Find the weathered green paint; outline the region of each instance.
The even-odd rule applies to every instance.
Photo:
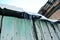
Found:
[[[28,21],[28,19],[24,19],[13,17],[4,16],[3,19],[2,26],[1,39],[2,40],[36,40],[35,36],[34,32],[35,34],[33,27],[33,21],[29,19]],[[47,21],[41,20],[36,20],[35,23],[36,30],[37,34],[38,40],[60,40],[60,23],[52,23]]]
[[[1,22],[2,16],[0,14],[0,29],[1,27]]]
[[[32,36],[34,36],[33,31],[32,24],[32,20],[22,19],[12,17],[8,17],[4,16],[3,18],[2,31],[1,36],[1,40],[34,40],[36,39]]]
[[[1,31],[1,25],[2,27],[1,22],[2,16],[0,14],[0,33]],[[0,34],[0,40],[1,40],[1,32]]]

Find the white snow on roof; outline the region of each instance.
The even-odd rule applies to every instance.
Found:
[[[2,9],[5,8],[17,11],[22,12],[26,12],[21,8],[15,7],[16,6],[4,5],[0,5],[0,6]],[[31,15],[41,16],[40,20],[41,19],[46,20],[53,22],[56,22],[60,20],[55,20],[49,19],[42,15],[37,13],[27,12],[25,13],[27,13]]]
[[[60,21],[60,20],[55,20],[47,18],[46,17],[42,15],[37,13],[33,13],[29,12],[28,14],[32,15],[41,16],[40,20],[41,19],[46,20],[53,22],[55,22]]]
[[[24,12],[23,8],[21,8],[14,6],[2,4],[0,4],[0,6],[3,10],[5,8],[17,11]]]

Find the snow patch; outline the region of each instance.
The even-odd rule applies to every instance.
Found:
[[[2,4],[0,4],[0,6],[3,10],[5,8],[17,11],[24,12],[23,8],[19,8],[14,6]]]

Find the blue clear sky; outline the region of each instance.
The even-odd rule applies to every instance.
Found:
[[[0,0],[0,4],[5,4],[15,6],[21,8],[23,8],[25,11],[37,13],[39,10],[48,0]]]

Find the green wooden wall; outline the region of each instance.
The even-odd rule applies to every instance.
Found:
[[[1,36],[1,40],[35,40],[33,32],[32,24],[32,20],[25,19],[21,19],[13,17],[8,17],[4,16],[3,18],[2,29]]]
[[[2,26],[1,37],[0,35],[1,40],[60,40],[60,23],[52,23],[47,21],[41,20],[36,20],[34,24],[36,25],[34,26],[33,28],[33,21],[28,19],[24,19],[13,17],[3,16]],[[38,39],[36,39],[35,35],[34,27],[35,27],[36,29],[35,28],[36,32]]]

